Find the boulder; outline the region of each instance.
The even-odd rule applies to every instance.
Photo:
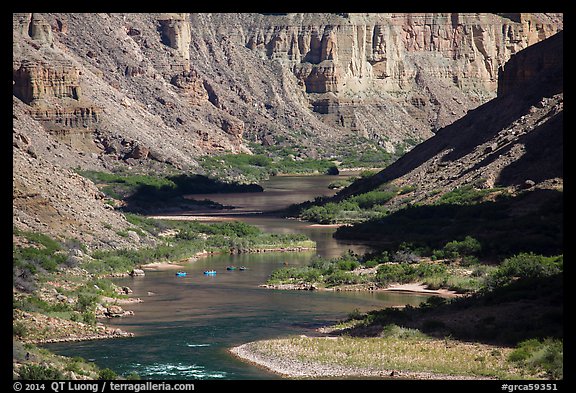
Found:
[[[127,154],[126,158],[143,159],[148,157],[150,150],[146,147],[139,144],[138,144]]]
[[[119,306],[115,305],[111,305],[106,308],[106,311],[105,315],[110,318],[112,318],[121,317],[125,315],[125,311]]]
[[[144,270],[140,269],[134,269],[128,274],[133,277],[138,276],[145,276],[145,274]]]
[[[525,180],[521,187],[524,189],[529,189],[535,186],[536,183],[532,180],[529,179]]]

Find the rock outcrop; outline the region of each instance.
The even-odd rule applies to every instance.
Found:
[[[19,68],[13,71],[13,94],[24,102],[30,105],[36,105],[41,100],[54,97],[62,99],[69,98],[76,100],[80,98],[79,71],[78,67],[73,66],[71,62],[52,62],[49,64],[44,62],[30,61],[25,59],[20,64]]]
[[[465,185],[471,185],[477,188],[508,187],[512,190],[521,190],[541,188],[562,189],[563,185],[563,31],[516,54],[501,69],[497,97],[472,111],[456,122],[438,131],[436,135],[416,147],[397,161],[374,176],[343,190],[337,195],[338,200],[350,195],[368,191],[388,182],[401,186],[415,184],[415,189],[398,199],[409,198],[413,203],[433,201],[444,193]]]
[[[190,54],[191,32],[190,18],[189,14],[184,13],[182,14],[163,14],[159,19],[162,42],[174,49],[179,53],[184,61],[184,68],[189,69]]]
[[[358,130],[367,129],[366,120],[359,116],[377,101],[383,105],[392,100],[386,94],[402,99],[404,108],[416,100],[418,112],[426,105],[434,109],[428,111],[428,125],[435,129],[447,125],[478,104],[494,96],[497,84],[498,68],[516,52],[557,32],[562,26],[558,19],[532,14],[497,15],[491,14],[431,13],[426,14],[358,14],[332,15],[289,14],[275,17],[261,16],[243,32],[242,38],[248,48],[269,59],[283,62],[292,70],[306,93],[335,93],[337,102],[348,102],[347,109],[351,108],[349,98],[356,95],[359,99],[352,106],[359,114],[358,123],[348,122],[347,127]],[[465,99],[459,96],[460,106],[452,105],[443,116],[429,116],[438,112],[444,101],[450,102],[455,91],[463,91]],[[428,91],[436,86],[444,87],[446,97],[440,100]],[[334,116],[330,124],[342,124],[341,116]],[[319,109],[317,96],[313,96],[314,109]],[[327,113],[339,113],[338,104]],[[322,106],[319,114],[327,114]],[[343,110],[342,117],[351,117]],[[266,23],[271,21],[275,24],[271,27]],[[423,96],[415,96],[422,91]]]
[[[249,152],[248,143],[297,146],[302,157],[330,158],[343,146],[349,149],[351,140],[362,141],[364,137],[392,152],[406,150],[495,96],[499,67],[515,53],[563,29],[562,14],[228,14],[19,13],[13,15],[13,127],[15,202],[16,226],[29,229],[41,228],[21,194],[42,196],[34,208],[45,205],[54,229],[60,230],[56,217],[74,213],[74,233],[100,243],[116,230],[125,230],[127,225],[99,200],[84,207],[99,210],[113,228],[99,235],[88,213],[75,203],[83,197],[69,189],[66,201],[58,189],[44,184],[56,170],[59,182],[81,187],[70,168],[99,170],[176,171],[200,172],[198,158],[206,154]]]

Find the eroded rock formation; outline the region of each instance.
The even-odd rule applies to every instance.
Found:
[[[53,97],[60,98],[71,98],[78,101],[80,97],[79,71],[78,67],[73,66],[70,62],[53,62],[49,64],[45,62],[23,60],[18,69],[13,71],[13,94],[24,102],[30,105],[34,105],[40,100]]]
[[[186,13],[180,14],[162,14],[158,19],[160,26],[161,38],[163,43],[177,50],[184,61],[185,70],[189,68],[190,52],[191,34],[190,15]]]
[[[537,189],[563,189],[563,31],[552,36],[514,55],[501,69],[497,97],[472,111],[456,122],[438,131],[436,135],[421,144],[373,177],[342,191],[337,198],[368,191],[390,181],[398,186],[413,185],[415,189],[397,199],[408,198],[413,202],[432,202],[444,193],[466,185],[480,188],[507,187],[513,191],[537,188]]]
[[[337,113],[331,124],[336,124],[351,115],[338,110],[339,104],[331,105],[329,110],[320,103],[328,101],[345,103],[345,107],[350,108],[350,97],[357,96],[354,112],[359,111],[359,117],[373,104],[369,101],[380,100],[384,94],[390,94],[384,99],[399,98],[406,104],[412,103],[416,92],[423,91],[425,97],[417,97],[416,111],[426,111],[431,128],[440,128],[460,117],[465,111],[494,96],[497,84],[498,68],[508,60],[512,54],[556,33],[562,26],[558,18],[531,14],[490,14],[430,13],[426,14],[357,14],[312,16],[307,14],[290,14],[274,17],[264,16],[247,27],[242,38],[247,47],[272,60],[282,61],[290,67],[307,93],[336,93],[335,99],[313,97],[313,106],[320,114]],[[456,91],[463,92],[467,103],[456,108],[447,110],[443,116],[438,113],[446,98],[438,100],[426,91],[437,86],[444,90],[444,95],[450,97]],[[355,129],[366,129],[370,126],[359,123],[349,122],[348,127]],[[265,22],[274,22],[272,27]]]
[[[49,176],[52,167],[104,170],[135,168],[148,171],[180,170],[198,172],[198,156],[223,152],[249,152],[247,141],[270,145],[299,146],[301,157],[330,158],[341,145],[349,149],[352,141],[365,141],[360,136],[385,147],[389,152],[405,151],[496,95],[499,67],[517,52],[563,29],[562,14],[255,14],[220,14],[22,13],[13,15],[13,66],[14,122],[13,144],[19,165],[13,181],[27,186],[26,195],[42,195],[53,204],[55,215],[67,215],[66,203],[55,188],[34,189],[42,181],[34,176]],[[26,228],[39,228],[32,214],[22,213],[17,225]],[[75,216],[74,226],[93,229],[89,238],[96,239],[94,226],[81,222],[82,214]],[[110,219],[115,230],[126,229],[124,221]],[[25,209],[25,203],[15,209]]]

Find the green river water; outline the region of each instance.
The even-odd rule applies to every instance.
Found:
[[[427,299],[426,295],[395,293],[311,291],[279,291],[259,287],[273,271],[285,265],[307,265],[313,256],[336,257],[349,250],[360,253],[371,250],[367,245],[341,242],[332,238],[333,228],[313,226],[307,223],[255,214],[284,207],[290,204],[312,199],[316,196],[334,194],[326,185],[343,176],[280,176],[263,183],[264,192],[251,194],[222,194],[194,196],[199,199],[208,198],[227,205],[238,206],[225,214],[272,232],[304,233],[317,242],[317,250],[312,252],[290,253],[273,253],[209,256],[183,266],[188,276],[176,277],[174,270],[150,271],[143,277],[115,279],[117,285],[128,286],[133,290],[132,296],[141,298],[144,302],[124,307],[134,311],[135,315],[111,320],[107,324],[136,334],[132,338],[51,344],[45,346],[58,354],[83,357],[123,375],[137,373],[143,380],[233,379],[278,379],[279,377],[263,369],[237,359],[227,351],[231,347],[252,341],[298,334],[314,335],[316,328],[344,319],[354,310],[366,311],[397,305],[416,305]],[[226,271],[228,265],[246,266],[247,270]],[[205,276],[203,272],[209,269],[217,270],[216,276]],[[202,212],[182,212],[183,215],[198,214]]]

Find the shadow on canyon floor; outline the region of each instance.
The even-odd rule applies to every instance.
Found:
[[[405,242],[411,243],[417,247],[441,248],[446,242],[463,238],[468,235],[477,239],[482,243],[483,256],[488,257],[494,256],[505,257],[521,252],[533,252],[548,255],[562,254],[563,250],[563,191],[541,189],[522,193],[517,196],[503,196],[495,200],[470,205],[448,204],[426,205],[414,205],[394,212],[383,218],[349,226],[339,227],[335,234],[335,238],[372,241],[378,243],[383,247],[394,247]]]
[[[430,336],[439,338],[481,342],[497,345],[515,346],[520,342],[528,339],[563,338],[563,272],[549,277],[519,280],[508,285],[466,297],[456,298],[449,301],[435,296],[419,308],[407,307],[403,309],[395,309],[391,308],[369,312],[368,322],[340,332],[340,334],[363,337],[380,336],[387,326],[393,325],[420,330]]]

